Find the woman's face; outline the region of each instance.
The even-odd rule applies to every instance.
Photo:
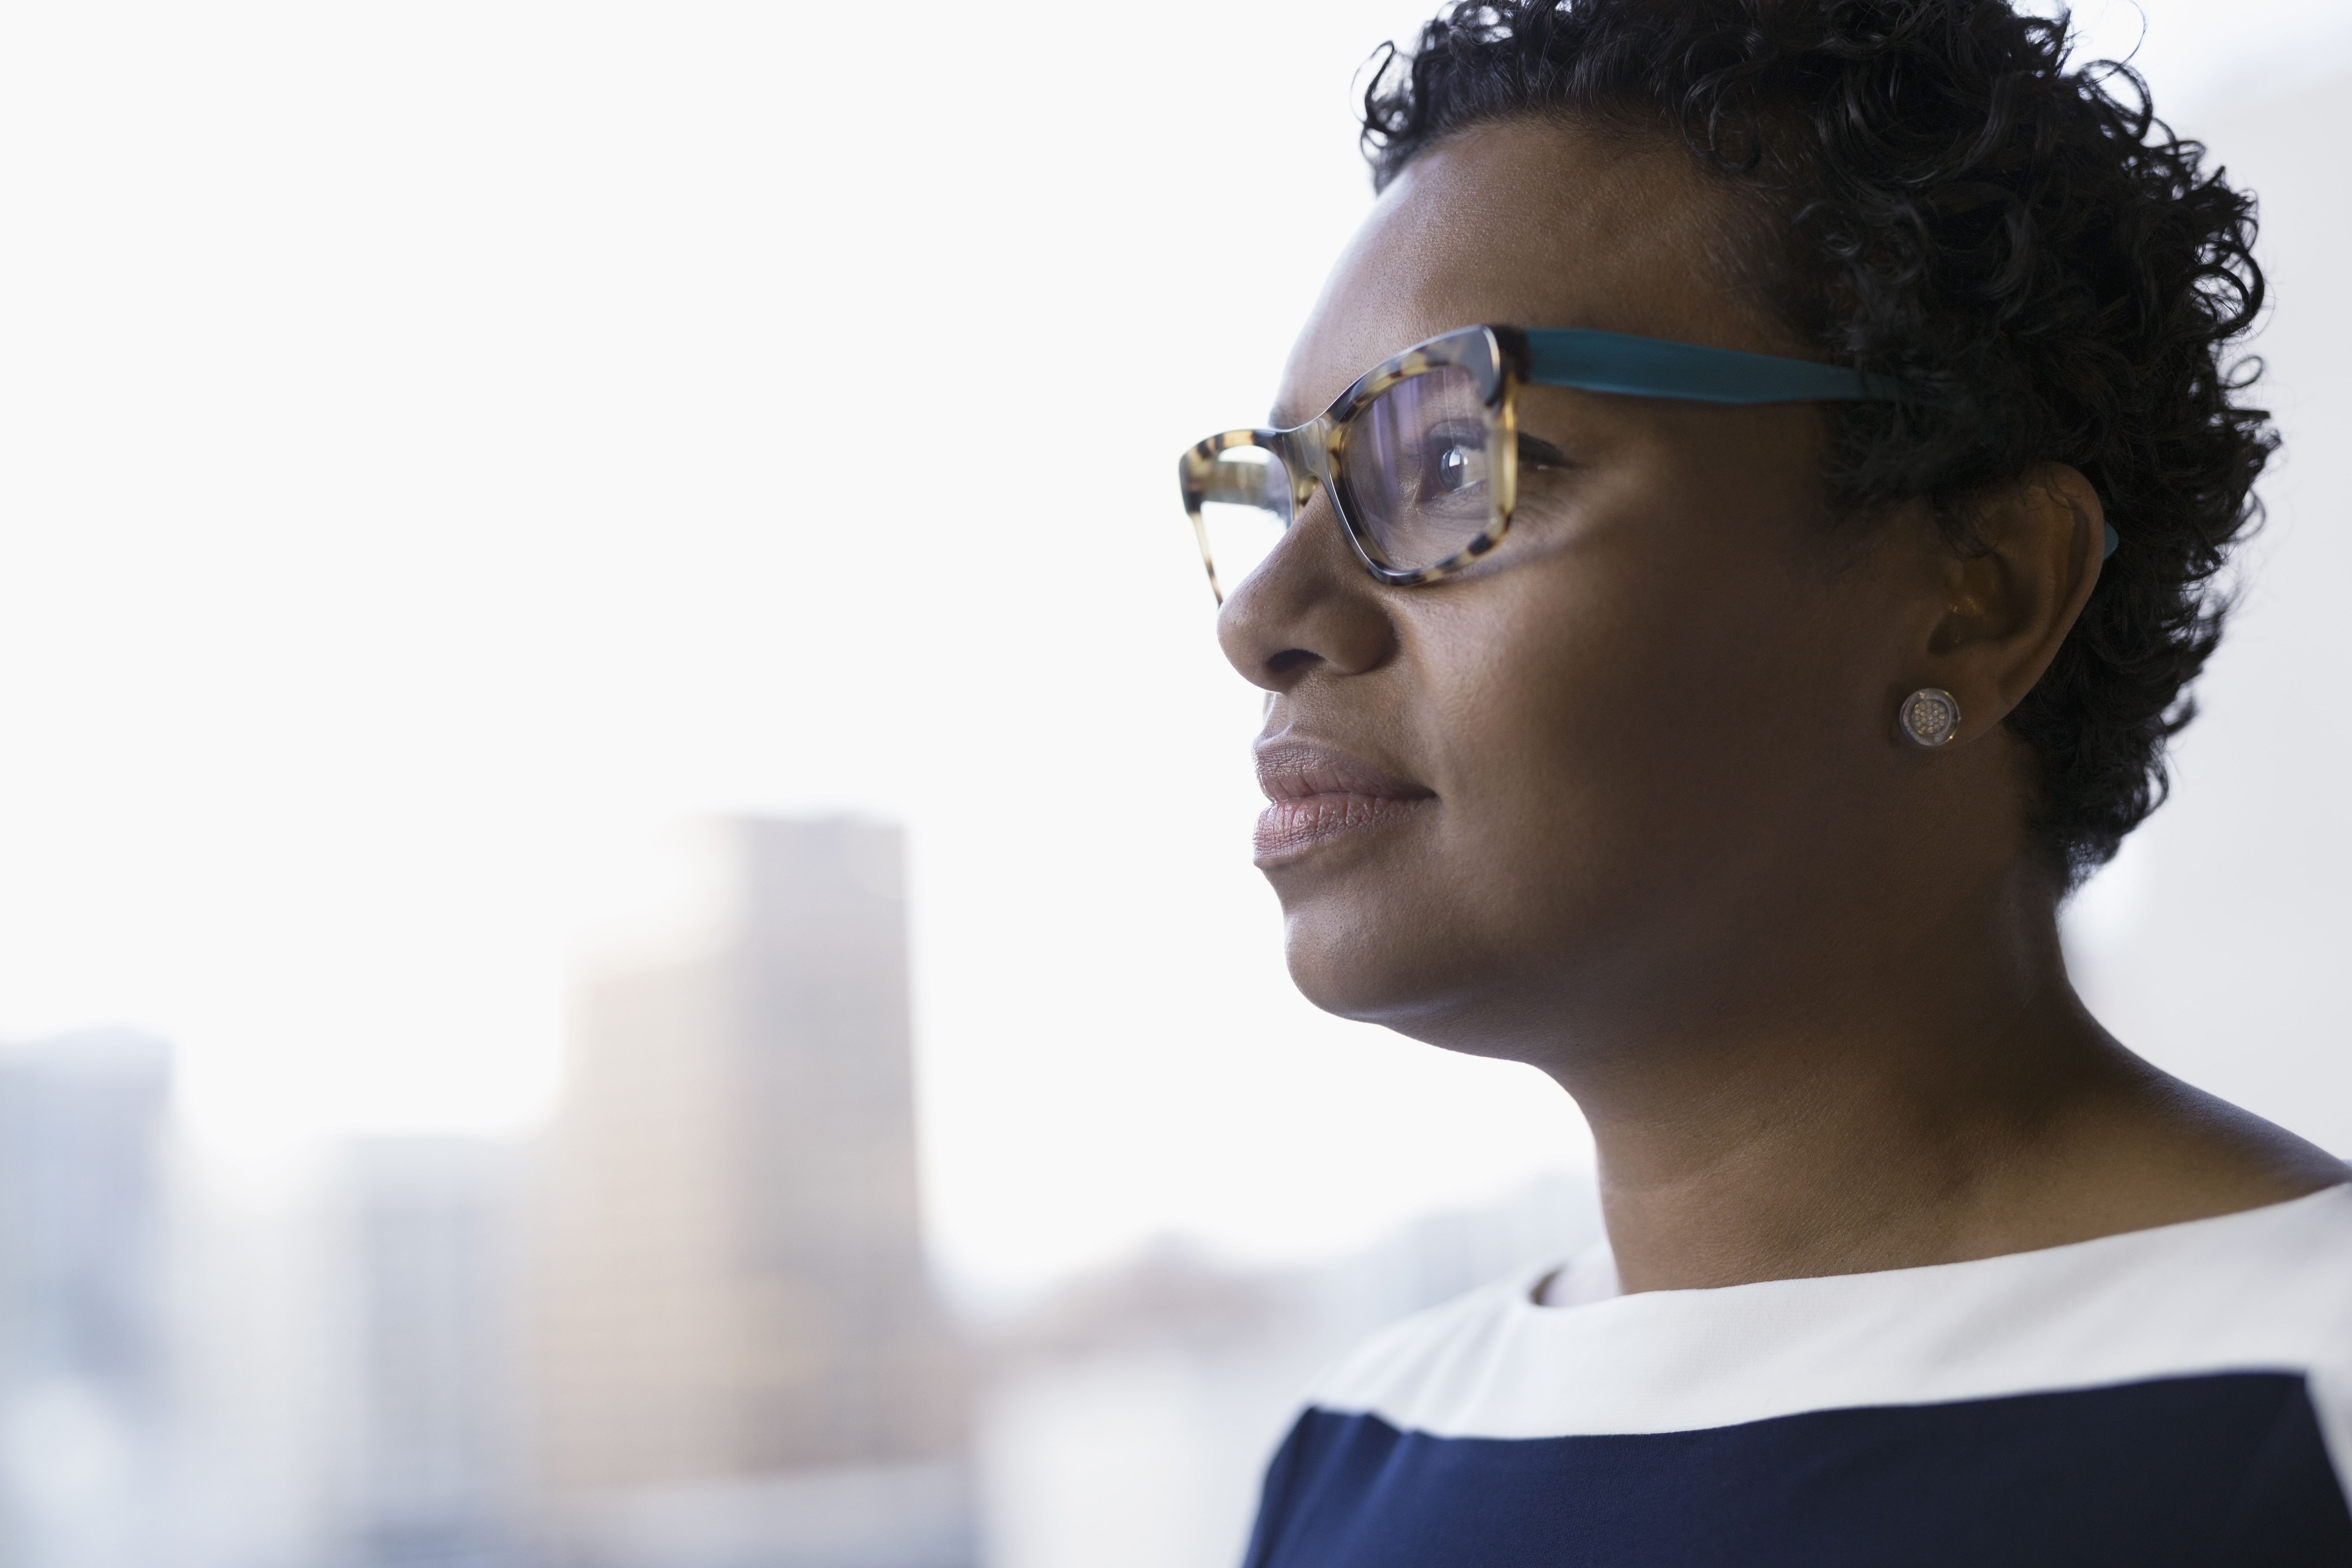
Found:
[[[1530,387],[1519,405],[1522,433],[1560,453],[1562,466],[1525,474],[1511,531],[1492,557],[1432,587],[1388,588],[1363,573],[1322,496],[1223,608],[1219,637],[1235,668],[1270,693],[1258,758],[1270,799],[1257,858],[1283,901],[1293,977],[1318,1005],[1458,1048],[1527,1056],[1527,1041],[1736,1005],[1791,972],[1775,958],[1857,916],[1853,890],[1908,843],[1904,795],[1920,758],[1893,739],[1892,720],[1920,637],[1915,595],[1887,590],[1918,576],[1920,555],[1868,544],[1834,551],[1823,527],[1820,416],[1809,405],[1738,408]],[[1671,142],[1614,141],[1557,123],[1525,121],[1478,130],[1424,153],[1390,189],[1340,261],[1290,359],[1275,417],[1290,425],[1315,415],[1379,359],[1446,330],[1478,323],[1596,328],[1770,353],[1806,351],[1727,281],[1720,195]]]

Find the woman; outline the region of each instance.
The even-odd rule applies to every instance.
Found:
[[[2209,583],[2246,523],[2272,436],[2223,357],[2261,305],[2250,205],[2148,115],[2127,71],[2067,73],[2062,28],[1990,0],[1516,0],[1456,7],[1373,81],[1366,114],[1379,200],[1303,330],[1267,429],[1212,437],[1182,460],[1232,664],[1267,692],[1257,858],[1284,905],[1291,973],[1316,1004],[1446,1047],[1532,1062],[1564,1086],[1589,1118],[1598,1151],[1608,1249],[1422,1316],[1369,1343],[1319,1388],[1269,1471],[1252,1568],[1534,1563],[2352,1563],[2352,1173],[2317,1147],[2157,1071],[2101,1030],[2067,984],[2055,910],[2162,796],[2162,750],[2221,626]]]

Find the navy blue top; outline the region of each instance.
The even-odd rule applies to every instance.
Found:
[[[1836,1568],[1840,1565],[2352,1564],[2352,1519],[2340,1477],[2352,1430],[2352,1189],[2340,1188],[2265,1209],[2033,1253],[1924,1269],[1600,1300],[1567,1309],[1537,1305],[1532,1279],[1509,1281],[1389,1331],[1325,1381],[1272,1461],[1246,1568],[1462,1568],[1537,1564],[1600,1568]]]

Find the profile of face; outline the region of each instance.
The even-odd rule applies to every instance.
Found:
[[[1864,531],[1832,527],[1822,474],[1823,425],[1814,405],[1730,406],[1537,386],[1521,392],[1519,504],[1501,546],[1457,576],[1429,585],[1390,587],[1366,574],[1322,494],[1223,605],[1218,636],[1232,664],[1269,694],[1258,763],[1269,797],[1256,858],[1282,900],[1294,980],[1321,1007],[1455,1048],[1540,1060],[1770,1005],[1802,1013],[1807,992],[1872,959],[1848,934],[1896,925],[1926,937],[1976,882],[2027,863],[2028,752],[1999,722],[2043,668],[2097,573],[2081,504],[2018,556],[1958,562],[1921,514]],[[1775,354],[1814,357],[1728,264],[1726,195],[1678,144],[1531,120],[1483,127],[1428,149],[1389,187],[1339,262],[1290,358],[1274,416],[1284,426],[1313,417],[1376,362],[1438,333],[1475,323],[1591,328]],[[1906,694],[1929,685],[1955,693],[1964,714],[1960,741],[1932,753],[1902,742],[1893,719]]]

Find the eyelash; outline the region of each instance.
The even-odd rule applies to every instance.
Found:
[[[1523,435],[1518,439],[1518,463],[1522,471],[1559,471],[1573,466],[1565,454],[1545,443],[1541,443]]]

